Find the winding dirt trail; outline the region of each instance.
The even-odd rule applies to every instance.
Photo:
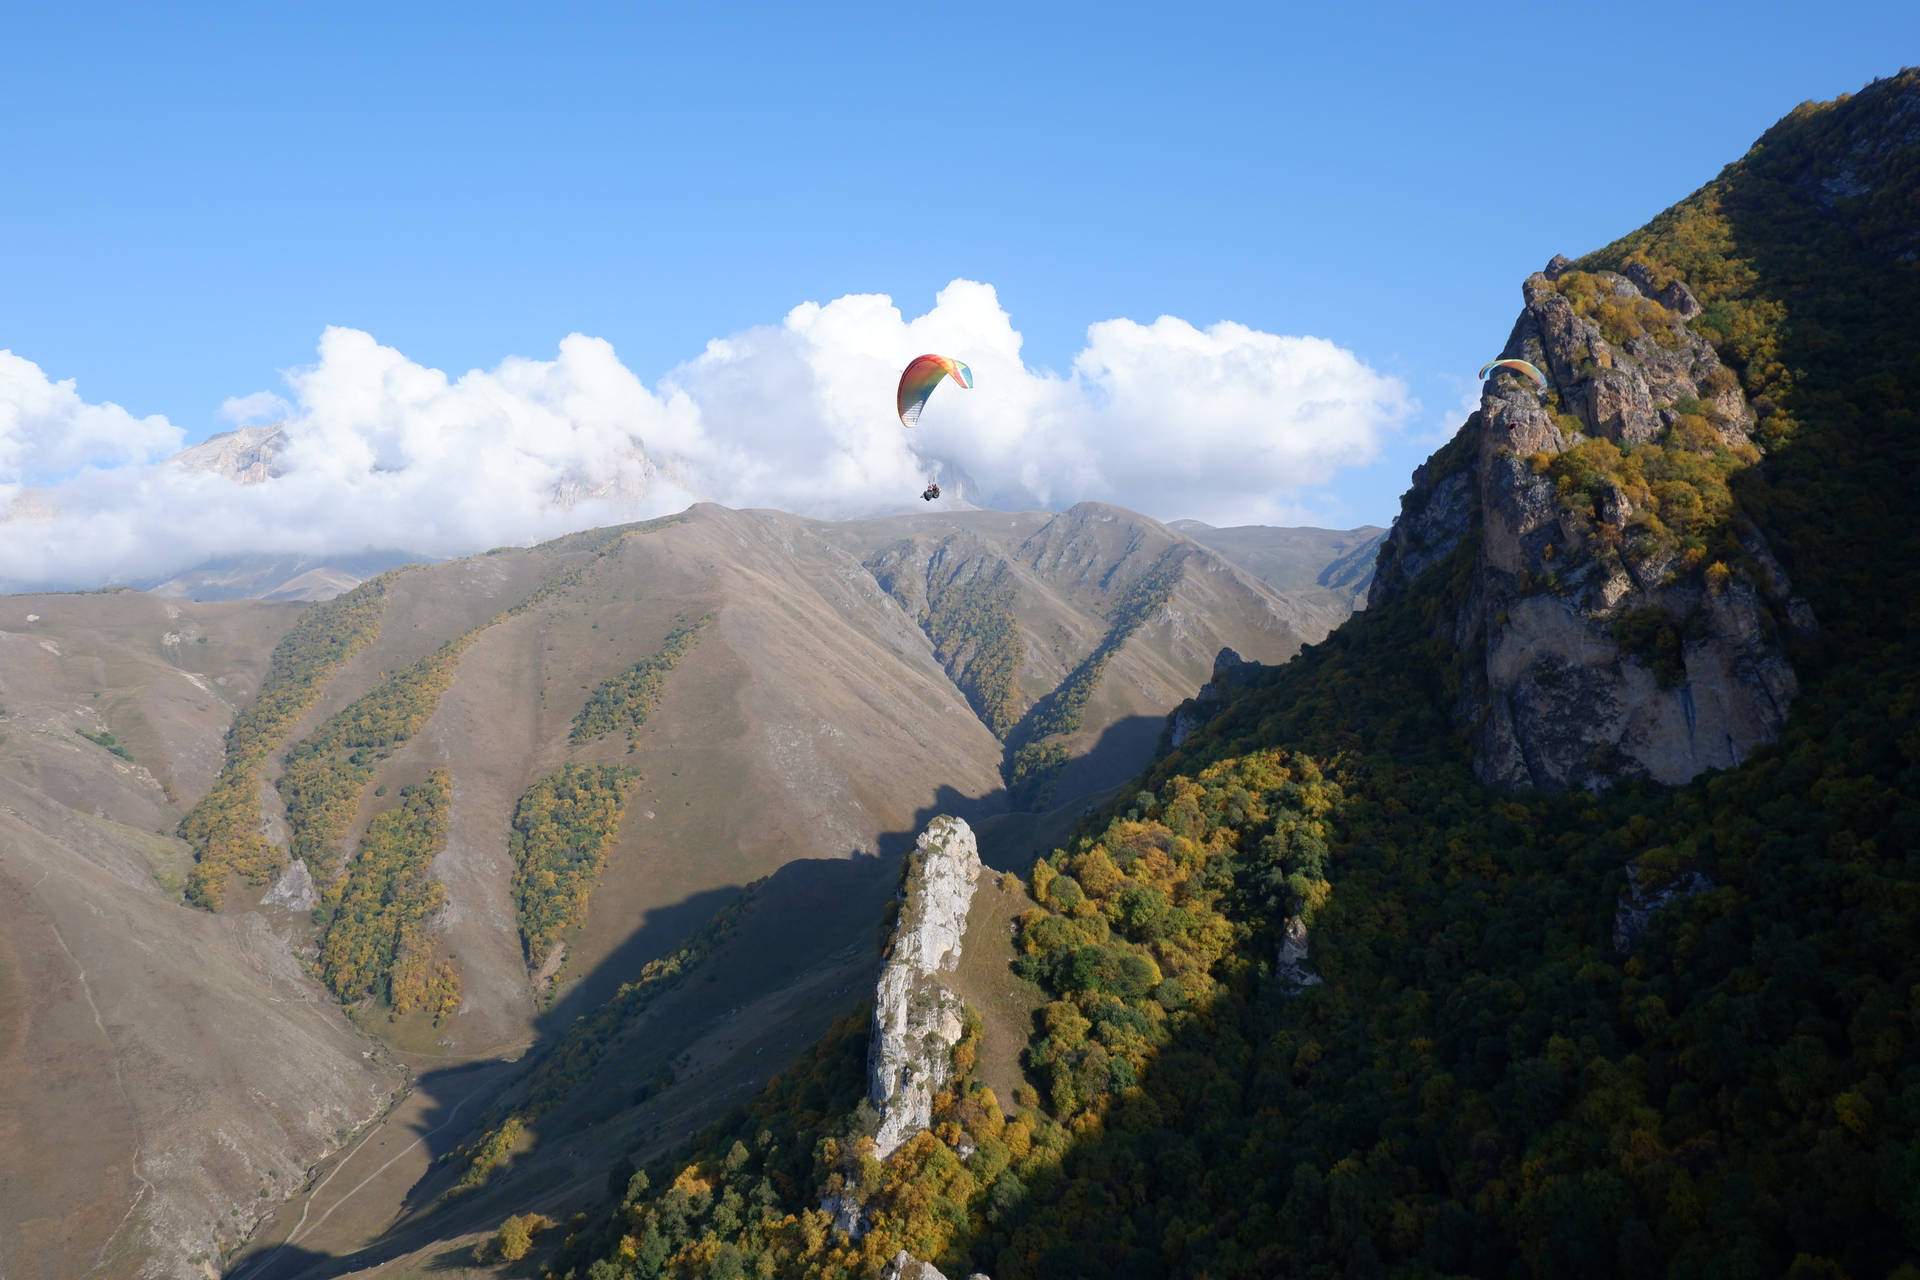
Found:
[[[309,1223],[309,1216],[319,1196],[333,1179],[347,1168],[368,1144],[388,1129],[400,1109],[398,1105],[372,1127],[304,1196],[299,1218],[284,1239],[269,1252],[232,1274],[232,1280],[258,1280],[268,1274],[283,1251],[319,1229],[342,1207],[417,1149],[457,1123],[466,1104],[496,1088],[495,1071],[475,1071],[476,1081],[450,1108],[445,1118],[431,1129],[421,1133],[361,1180],[334,1199],[320,1215]]]

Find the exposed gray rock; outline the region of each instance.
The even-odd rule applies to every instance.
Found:
[[[1180,747],[1191,735],[1215,716],[1225,706],[1227,691],[1250,683],[1268,668],[1264,664],[1244,659],[1231,647],[1223,647],[1216,656],[1211,678],[1194,697],[1181,704],[1168,716],[1167,743],[1169,749]]]
[[[243,427],[211,436],[206,440],[173,456],[170,460],[188,470],[213,472],[241,484],[258,484],[285,474],[281,458],[291,440],[281,425]]]
[[[821,1209],[831,1216],[835,1228],[846,1233],[852,1240],[858,1240],[867,1232],[869,1225],[864,1205],[855,1197],[848,1195],[829,1195],[822,1200]]]
[[[312,911],[318,904],[317,892],[309,870],[302,859],[294,858],[284,869],[274,884],[261,900],[260,905],[280,905],[295,911]]]
[[[1297,995],[1305,988],[1323,983],[1323,979],[1308,966],[1309,940],[1308,930],[1302,917],[1297,914],[1288,917],[1284,925],[1282,941],[1278,950],[1276,971],[1287,996]]]
[[[1478,436],[1478,422],[1471,419],[1453,443],[1413,473],[1414,487],[1402,498],[1402,512],[1384,541],[1368,595],[1369,609],[1412,581],[1432,565],[1450,556],[1470,531],[1475,513],[1475,494],[1471,471],[1447,468],[1448,452]]]
[[[1643,884],[1641,869],[1636,863],[1627,866],[1628,886],[1619,896],[1612,933],[1615,952],[1625,955],[1635,950],[1649,927],[1653,914],[1672,901],[1708,891],[1718,886],[1702,872],[1691,872],[1664,888],[1650,893]]]
[[[946,1280],[945,1275],[932,1265],[919,1259],[902,1249],[895,1255],[881,1274],[881,1280]]]
[[[1670,447],[1700,447],[1702,421],[1725,447],[1753,456],[1753,412],[1710,344],[1685,326],[1700,306],[1683,283],[1637,265],[1626,275],[1607,272],[1569,281],[1570,264],[1558,259],[1523,285],[1526,305],[1501,355],[1529,360],[1550,378],[1546,392],[1514,372],[1497,371],[1486,382],[1479,412],[1418,473],[1384,549],[1369,604],[1388,599],[1463,545],[1474,545],[1474,566],[1463,602],[1442,623],[1453,643],[1473,656],[1454,712],[1470,731],[1478,776],[1494,784],[1602,790],[1629,776],[1679,784],[1707,769],[1731,767],[1778,734],[1798,685],[1781,637],[1812,632],[1815,621],[1756,530],[1741,533],[1753,569],[1710,578],[1678,561],[1672,544],[1636,535],[1634,502],[1612,481],[1593,492],[1592,510],[1563,502],[1547,469],[1555,456],[1597,435],[1626,448],[1659,438]],[[1627,318],[1611,343],[1583,309]],[[1685,417],[1690,445],[1664,434]]]
[[[883,1117],[875,1137],[875,1154],[882,1159],[930,1123],[933,1097],[951,1076],[951,1054],[963,1031],[963,1003],[937,976],[957,968],[973,891],[981,870],[975,836],[965,821],[943,814],[933,820],[919,838],[907,867],[906,896],[877,988],[868,1063],[870,1098]]]

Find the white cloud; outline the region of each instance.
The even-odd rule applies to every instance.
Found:
[[[236,426],[259,425],[278,421],[292,414],[292,406],[280,396],[269,391],[259,391],[246,396],[227,398],[220,408],[220,417]]]
[[[114,405],[86,405],[71,383],[51,383],[32,363],[0,351],[0,503],[13,498],[11,519],[0,524],[0,581],[82,584],[156,577],[237,549],[319,554],[382,547],[451,555],[677,509],[697,499],[834,517],[919,506],[917,491],[935,473],[980,505],[1059,508],[1087,498],[1115,502],[1165,519],[1189,514],[1218,523],[1280,521],[1309,507],[1336,469],[1368,462],[1418,411],[1401,384],[1324,339],[1273,335],[1226,322],[1202,329],[1176,318],[1098,322],[1067,374],[1029,369],[1021,357],[1022,338],[989,285],[955,280],[927,313],[908,320],[885,295],[855,295],[797,306],[779,322],[719,339],[648,389],[603,340],[574,334],[546,361],[516,358],[450,378],[353,329],[327,328],[313,364],[286,374],[287,397],[264,391],[226,401],[221,414],[234,424],[280,419],[290,439],[276,478],[249,486],[163,462],[183,436],[162,418],[136,419]],[[958,356],[974,368],[974,390],[942,384],[914,431],[901,428],[892,405],[900,367],[928,350]],[[22,485],[62,476],[23,496]]]
[[[178,450],[184,438],[181,432],[158,415],[137,419],[115,403],[88,404],[79,396],[74,380],[51,381],[37,365],[7,350],[0,350],[0,485],[15,486],[69,473],[86,464],[111,466],[140,463]]]

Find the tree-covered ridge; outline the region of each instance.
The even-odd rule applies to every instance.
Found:
[[[992,569],[945,581],[929,580],[923,628],[934,645],[936,659],[948,670],[983,722],[998,737],[1004,739],[1020,719],[1018,676],[1026,651],[1013,611],[1017,590],[1010,567],[1003,560]]]
[[[972,1020],[955,1053],[956,1079],[935,1101],[935,1124],[882,1163],[873,1159],[871,1109],[859,1105],[861,1022],[846,1021],[800,1066],[702,1139],[700,1152],[630,1180],[625,1204],[598,1245],[577,1253],[571,1274],[599,1279],[709,1276],[872,1277],[902,1248],[957,1275],[978,1268],[1009,1276],[1112,1273],[1109,1268],[1060,1269],[1063,1259],[1034,1213],[1069,1187],[1078,1208],[1084,1195],[1106,1204],[1139,1170],[1106,1169],[1077,1185],[1062,1158],[1124,1109],[1129,1123],[1160,1119],[1138,1084],[1157,1050],[1209,1016],[1244,935],[1218,908],[1234,888],[1232,850],[1206,815],[1224,811],[1265,821],[1264,801],[1290,806],[1275,830],[1294,835],[1302,849],[1318,849],[1324,813],[1341,793],[1308,762],[1268,758],[1212,770],[1205,784],[1181,782],[1162,823],[1133,815],[1115,821],[1104,840],[1040,865],[1033,880],[1044,905],[1021,920],[1022,968],[1048,982],[1059,998],[1042,1010],[1030,1060],[1049,1088],[1051,1113],[1023,1088],[1010,1115],[992,1091],[969,1079],[980,1025]],[[857,1203],[866,1231],[857,1242],[836,1228],[822,1200]]]
[[[1915,370],[1920,368],[1920,328],[1914,320],[1920,290],[1920,149],[1904,123],[1920,90],[1920,70],[1910,69],[1829,104],[1802,104],[1716,180],[1638,230],[1581,261],[1581,267],[1620,269],[1634,262],[1685,281],[1705,309],[1691,324],[1739,376],[1759,419],[1756,437],[1770,453],[1768,464],[1739,478],[1739,499],[1814,604],[1824,626],[1850,638],[1900,627],[1920,582],[1920,556],[1906,499],[1920,456]]]
[[[277,874],[283,861],[279,850],[261,836],[260,767],[297,718],[316,701],[329,677],[376,637],[385,610],[387,586],[403,569],[395,569],[305,611],[271,652],[267,673],[255,697],[236,716],[226,735],[224,766],[209,791],[182,820],[178,833],[195,846],[196,864],[188,879],[187,900],[214,910],[222,904],[229,876],[237,874],[250,884],[262,884]]]
[[[1050,1160],[978,1193],[985,1143],[967,1160],[940,1134],[924,1135],[853,1184],[919,1205],[916,1256],[1009,1280],[1043,1276],[1501,1275],[1912,1276],[1920,1266],[1920,773],[1920,529],[1911,518],[1920,420],[1920,72],[1907,72],[1848,101],[1799,109],[1704,191],[1582,265],[1619,270],[1630,253],[1683,277],[1707,310],[1693,322],[1747,385],[1769,458],[1727,479],[1740,511],[1760,527],[1821,615],[1824,640],[1795,652],[1804,688],[1780,741],[1738,767],[1669,791],[1638,783],[1606,797],[1495,793],[1474,783],[1450,713],[1466,662],[1450,631],[1473,584],[1474,535],[1413,582],[1246,692],[1144,779],[1143,792],[1034,870],[1042,908],[1021,922],[1022,967],[1053,994],[1028,1051],[1050,1110],[1020,1109]],[[857,1123],[800,1120],[790,1102],[751,1131],[732,1123],[686,1161],[637,1181],[590,1259],[566,1254],[556,1269],[579,1280],[663,1274],[877,1275],[879,1260],[830,1230],[815,1208],[838,1164],[793,1164],[791,1143],[857,1145]],[[1647,898],[1674,889],[1638,938],[1614,929],[1631,865]],[[1278,963],[1287,919],[1308,920],[1315,986]]]
[[[1033,704],[1011,734],[1003,774],[1015,808],[1044,809],[1069,758],[1065,745],[1057,740],[1078,731],[1086,706],[1111,659],[1133,634],[1167,603],[1180,580],[1188,552],[1177,545],[1162,553],[1153,566],[1130,584],[1110,614],[1108,630],[1099,645],[1058,686]]]
[[[578,745],[623,727],[630,735],[649,717],[664,693],[666,676],[697,641],[701,630],[715,618],[711,612],[690,622],[681,622],[667,635],[658,651],[597,686],[572,724],[571,741]]]
[[[462,1178],[450,1194],[462,1194],[483,1184],[510,1154],[521,1133],[601,1069],[616,1040],[661,996],[677,988],[694,968],[735,931],[756,894],[757,881],[708,920],[695,935],[673,953],[647,963],[636,981],[622,984],[614,996],[589,1015],[578,1018],[559,1039],[532,1055],[508,1101],[494,1109],[478,1137],[453,1153],[468,1162]],[[639,1086],[646,1093],[672,1084],[671,1074]]]
[[[374,818],[344,874],[327,887],[315,916],[321,925],[319,965],[322,978],[343,1004],[369,997],[384,999],[395,1016],[420,1008],[432,1012],[436,1025],[459,1009],[460,983],[449,958],[436,957],[427,925],[445,901],[445,886],[430,876],[431,864],[446,842],[451,789],[448,771],[438,768],[425,782],[403,789],[399,804]]]
[[[570,764],[536,782],[517,804],[508,842],[515,866],[512,888],[526,961],[531,969],[540,967],[562,932],[584,918],[587,903],[617,832],[625,802],[625,787],[635,772],[618,766]]]
[[[982,1166],[938,1152],[927,1135],[857,1181],[862,1193],[907,1196],[940,1225],[884,1243],[1012,1280],[1044,1275],[1503,1274],[1781,1274],[1799,1255],[1836,1261],[1849,1274],[1884,1274],[1913,1255],[1902,1217],[1920,1132],[1920,1054],[1907,1028],[1907,994],[1920,978],[1910,939],[1920,898],[1908,903],[1920,816],[1920,743],[1912,678],[1901,723],[1849,708],[1843,724],[1801,724],[1787,749],[1681,791],[1553,798],[1490,795],[1458,764],[1266,751],[1168,775],[1098,832],[1036,867],[1032,883],[1044,906],[1021,921],[1022,967],[1052,991],[1027,1057],[1050,1105],[1020,1113],[1047,1160],[980,1190]],[[829,1232],[808,1252],[808,1213],[832,1172],[819,1168],[771,1213],[790,1237],[724,1215],[682,1240],[660,1185],[632,1197],[627,1223],[667,1223],[665,1274],[689,1274],[730,1245],[748,1268],[771,1251],[778,1275],[874,1275],[878,1264]],[[1629,858],[1659,887],[1706,866],[1717,887],[1667,906],[1629,957],[1613,950],[1613,912]],[[1422,679],[1390,626],[1377,626],[1305,674],[1337,686],[1348,670],[1380,672],[1390,686]],[[1323,984],[1296,991],[1272,962],[1286,916],[1305,912]],[[652,1275],[647,1234],[629,1230],[594,1277]],[[1447,735],[1444,707],[1429,698],[1389,726],[1391,736]],[[1321,749],[1376,721],[1390,700],[1300,734]],[[1290,691],[1270,686],[1257,701],[1292,711]],[[970,1194],[952,1194],[953,1168],[968,1170]],[[696,1168],[721,1203],[728,1182]],[[1241,728],[1268,718],[1243,704]]]

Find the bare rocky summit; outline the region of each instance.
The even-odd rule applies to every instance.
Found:
[[[219,474],[241,484],[259,484],[286,474],[280,459],[291,439],[280,425],[246,426],[218,434],[173,456],[171,460],[185,469]]]

